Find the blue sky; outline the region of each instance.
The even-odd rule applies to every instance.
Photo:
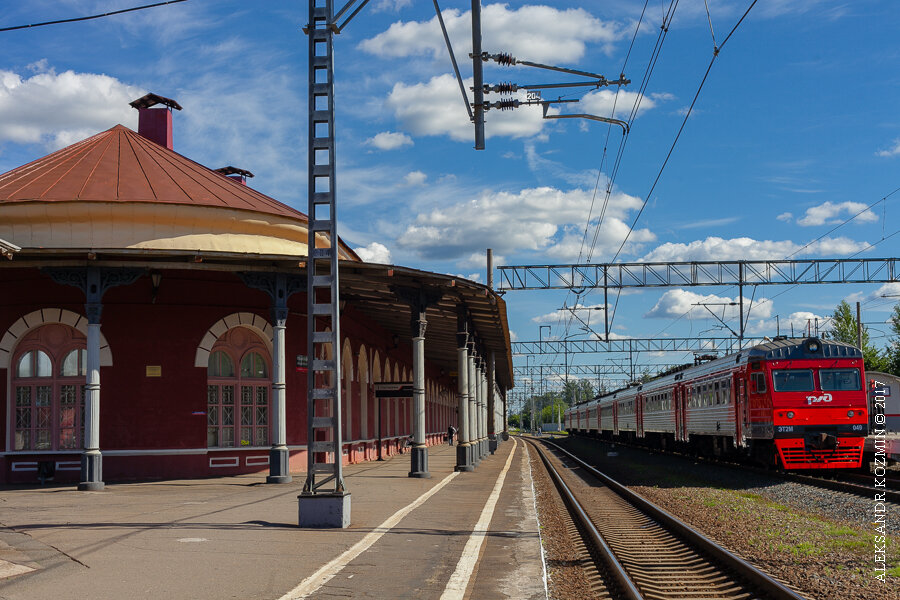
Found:
[[[484,249],[491,246],[500,264],[551,264],[612,259],[645,199],[648,203],[617,260],[688,260],[897,256],[900,235],[880,242],[900,228],[900,192],[864,211],[900,186],[900,44],[895,36],[900,7],[893,1],[761,0],[720,51],[660,181],[646,198],[713,55],[751,2],[715,1],[684,0],[678,3],[611,185],[609,179],[623,136],[618,128],[581,120],[543,120],[537,106],[487,114],[487,149],[475,152],[472,133],[430,3],[424,0],[374,0],[336,40],[336,121],[340,234],[366,258],[484,280]],[[149,91],[176,99],[186,109],[175,116],[175,150],[210,167],[233,165],[255,172],[252,187],[306,212],[306,3],[191,0],[187,3],[91,21],[3,33],[0,73],[0,173],[121,122],[136,129],[136,113],[126,103]],[[668,4],[649,2],[641,27],[634,35],[644,2],[581,1],[484,3],[484,49],[536,62],[600,73],[614,80],[622,70],[634,82],[621,90],[564,89],[558,94],[582,100],[553,110],[563,113],[584,112],[607,117],[626,118],[635,102]],[[861,301],[875,343],[884,343],[885,321],[900,286],[828,286],[756,289],[749,335],[773,335],[777,314],[784,330],[831,314],[839,300]],[[693,288],[630,293],[619,298],[612,331],[622,337],[728,335],[699,303],[735,300],[734,288]],[[603,295],[540,291],[506,294],[514,340],[537,340],[539,325],[550,325],[555,339],[580,332],[559,316],[561,306],[600,307]],[[132,0],[33,0],[5,5],[0,27],[106,12],[139,4]],[[469,2],[442,0],[441,5],[465,78],[471,78]],[[559,83],[579,78],[525,67],[502,67],[485,65],[486,82]],[[639,357],[639,362],[681,362],[682,356]],[[595,246],[593,240],[608,185],[611,189]],[[581,356],[576,361],[596,365],[609,357]],[[736,329],[735,309],[726,307],[725,320]],[[832,228],[861,211],[859,217],[829,233]],[[603,322],[594,310],[591,325]]]

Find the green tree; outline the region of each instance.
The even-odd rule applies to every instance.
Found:
[[[832,316],[831,327],[823,336],[824,337],[856,346],[858,326],[856,318],[849,303],[841,301],[836,308]],[[866,370],[884,371],[889,368],[890,359],[888,355],[881,352],[870,343],[868,328],[863,325],[862,332],[862,351]]]
[[[564,414],[569,405],[564,402],[561,398],[558,397],[553,399],[550,403],[546,404],[541,411],[541,423],[556,423],[561,420],[564,421],[564,418],[560,419],[560,416]]]

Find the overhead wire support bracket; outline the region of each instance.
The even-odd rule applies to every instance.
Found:
[[[492,60],[503,66],[522,65],[587,77],[594,81],[565,83],[520,85],[513,83],[502,83],[494,85],[479,85],[477,81],[473,89],[477,96],[479,92],[507,94],[516,92],[520,89],[528,90],[555,89],[570,87],[592,87],[596,89],[613,85],[622,86],[632,83],[621,73],[618,80],[610,80],[601,74],[521,60],[507,53],[491,54],[483,51],[480,55],[483,62]],[[542,105],[544,119],[568,119],[579,118],[622,126],[623,135],[629,133],[630,127],[626,121],[584,113],[553,115],[548,114],[550,104],[575,102],[579,100],[541,100],[539,91],[529,93],[528,100],[502,100],[498,102],[483,102],[478,105],[486,111],[490,109],[509,110],[525,105]],[[469,56],[477,60],[478,53],[474,52]]]
[[[486,62],[493,60],[502,66],[509,66],[520,65],[549,70],[570,74],[578,75],[602,81],[608,81],[604,75],[590,72],[543,64],[530,61],[520,60],[513,56],[507,53],[490,54],[484,51],[481,55],[483,61]],[[621,74],[619,80],[608,82],[611,84],[624,85],[631,84],[630,80],[625,79],[624,74]]]
[[[580,118],[617,125],[623,128],[623,134],[628,133],[630,130],[628,123],[622,120],[598,116],[584,113],[572,114],[549,115],[548,112],[550,102],[542,102],[543,106],[543,119],[563,119]]]
[[[370,0],[363,0],[343,22],[339,26],[337,23],[345,13],[355,5],[358,0],[349,0],[332,18],[326,25],[333,33],[340,34],[353,18],[367,5]],[[308,26],[303,28],[304,33],[309,34]]]

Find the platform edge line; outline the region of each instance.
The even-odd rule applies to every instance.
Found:
[[[513,438],[514,446],[496,483],[469,538],[454,572],[450,578],[440,600],[462,600],[468,587],[470,579],[482,547],[486,539],[486,535],[475,533],[479,531],[485,531],[493,517],[494,511],[507,474],[516,451],[518,442]]]
[[[418,507],[450,482],[460,472],[453,472],[432,488],[408,505],[396,512],[369,533],[362,539],[336,558],[328,562],[286,594],[278,600],[295,600],[306,597],[317,590],[328,582],[353,560],[365,551],[395,526],[414,509]]]

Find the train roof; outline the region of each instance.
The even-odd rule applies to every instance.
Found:
[[[862,358],[862,354],[859,348],[849,344],[833,340],[824,340],[813,337],[811,338],[777,338],[771,341],[753,347],[746,351],[747,359],[782,360],[792,360],[826,358]]]
[[[623,388],[609,392],[577,406],[634,395],[640,392],[647,393],[667,386],[671,381],[683,379],[685,372],[689,371],[692,378],[701,377],[714,373],[734,364],[743,364],[755,360],[813,360],[819,358],[840,358],[863,359],[860,349],[852,345],[833,340],[824,340],[816,337],[804,338],[792,338],[780,337],[734,354],[727,355],[699,365],[674,369],[640,385]]]

